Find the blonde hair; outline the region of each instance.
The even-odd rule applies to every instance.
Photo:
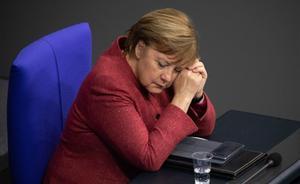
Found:
[[[140,18],[137,23],[132,26],[127,33],[128,38],[125,43],[125,52],[132,56],[136,53],[134,51],[136,46],[139,41],[143,41],[147,46],[150,46],[158,51],[168,55],[174,55],[179,63],[183,65],[188,65],[193,63],[198,56],[198,35],[190,18],[184,13],[178,10],[171,8],[164,8],[166,9],[161,9],[150,12]]]

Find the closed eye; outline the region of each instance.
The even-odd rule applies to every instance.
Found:
[[[180,73],[182,70],[182,68],[180,67],[175,67],[174,71],[178,73]]]
[[[160,68],[164,68],[165,67],[170,65],[165,63],[164,63],[160,61],[157,61],[158,64]]]

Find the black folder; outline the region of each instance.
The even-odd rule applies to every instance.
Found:
[[[213,174],[233,179],[239,176],[246,171],[252,166],[260,162],[265,159],[267,154],[262,152],[251,150],[243,149],[231,159],[224,165],[222,165],[212,164],[212,174]]]
[[[229,159],[240,151],[244,146],[243,144],[232,142],[227,141],[223,143],[215,141],[205,139],[198,137],[189,136],[182,140],[171,153],[171,157],[175,157],[176,158],[180,157],[187,158],[192,158],[192,153],[197,152],[209,152],[213,153],[214,157],[212,158],[211,162],[217,164],[225,164]],[[228,152],[226,158],[221,159],[215,156],[214,154],[216,150],[220,150],[216,152],[224,154],[222,153]]]
[[[265,158],[267,154],[259,151],[250,150],[243,148],[228,160],[224,163],[219,163],[213,160],[212,159],[212,163],[211,174],[214,175],[223,177],[233,179],[239,176],[246,171],[252,166],[261,161]],[[179,144],[173,152],[168,158],[165,164],[169,166],[186,169],[193,170],[193,161],[190,155],[196,150],[203,151],[207,151],[212,150],[222,143],[200,139],[196,139],[192,137],[189,137]],[[190,153],[187,152],[192,148]]]

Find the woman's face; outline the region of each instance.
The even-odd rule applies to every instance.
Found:
[[[150,47],[145,45],[141,40],[137,45],[135,50],[136,58],[134,72],[137,78],[142,85],[151,93],[161,93],[165,89],[171,86],[179,73],[183,69],[176,65],[176,57],[164,54]]]

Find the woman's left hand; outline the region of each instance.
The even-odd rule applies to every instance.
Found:
[[[194,64],[186,68],[189,70],[195,73],[199,73],[199,77],[201,77],[202,78],[200,84],[199,84],[197,92],[195,96],[197,98],[202,96],[203,94],[204,88],[207,78],[208,77],[207,72],[203,63],[200,59],[196,59]]]

